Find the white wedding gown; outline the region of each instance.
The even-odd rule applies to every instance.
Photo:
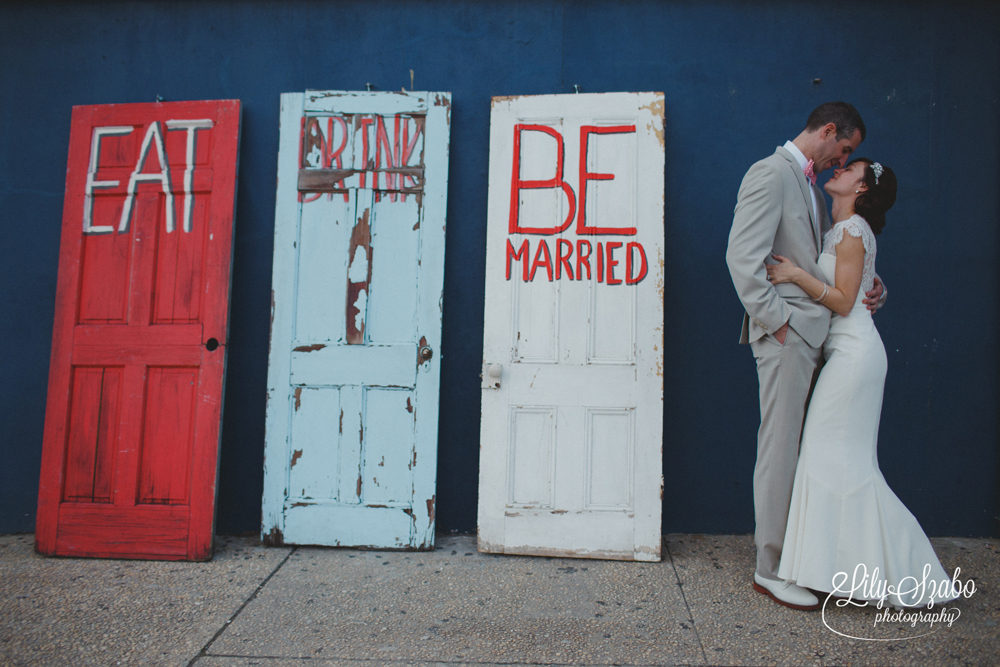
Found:
[[[819,592],[831,592],[845,598],[851,589],[860,586],[866,573],[868,585],[850,594],[856,600],[877,600],[883,595],[878,586],[889,584],[904,595],[886,595],[886,602],[898,606],[916,606],[947,601],[956,598],[942,583],[950,580],[918,522],[888,486],[877,464],[877,440],[887,362],[885,350],[870,314],[862,301],[867,290],[871,290],[875,273],[876,238],[863,218],[856,216],[836,224],[824,238],[823,251],[818,262],[828,284],[835,284],[836,247],[845,232],[863,239],[865,255],[862,283],[854,308],[847,317],[833,314],[824,352],[826,363],[817,380],[805,421],[778,576]],[[839,572],[847,573],[843,583],[833,582]],[[917,585],[924,577],[925,564],[929,569],[924,587]]]

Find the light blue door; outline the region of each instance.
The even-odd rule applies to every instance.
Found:
[[[450,93],[311,92],[282,95],[279,173],[276,209],[271,340],[269,363],[262,536],[267,543],[426,549],[433,547],[441,321],[449,128]]]

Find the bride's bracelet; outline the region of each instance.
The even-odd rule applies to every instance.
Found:
[[[813,299],[818,303],[823,303],[827,298],[829,294],[829,287],[825,282],[823,285],[823,291],[820,297]]]

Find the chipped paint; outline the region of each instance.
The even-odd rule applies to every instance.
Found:
[[[505,511],[505,516],[508,517],[520,517],[521,515],[520,513],[516,512]]]
[[[495,96],[491,98],[491,109],[497,104],[506,102],[509,103],[514,101],[520,98],[522,96]]]
[[[406,410],[410,413],[412,414],[414,412],[414,408],[411,401],[410,397],[407,397],[406,404]]]
[[[299,352],[311,352],[320,350],[325,348],[327,346],[324,344],[313,344],[309,345],[305,345],[296,347],[292,351]]]
[[[290,465],[289,468],[294,468],[297,462],[301,457],[303,453],[303,450],[295,450],[292,454]]]
[[[296,387],[294,391],[294,410],[298,411],[301,405],[301,397],[302,387]]]
[[[664,148],[664,129],[665,99],[661,97],[648,105],[641,106],[640,110],[645,109],[650,111],[653,116],[653,121],[647,125],[647,129],[653,132],[657,138],[661,148]],[[656,121],[659,121],[657,128]]]
[[[447,95],[435,94],[434,106],[445,107],[446,111],[446,124],[450,125],[451,101]]]
[[[276,526],[273,526],[270,531],[262,536],[262,542],[265,546],[276,547],[283,546],[284,544],[282,531]]]
[[[359,498],[361,497],[362,487],[362,477],[359,475],[357,482],[356,494]]]
[[[567,513],[567,510],[561,509],[559,510],[553,510],[550,512],[551,514],[562,515]]]
[[[426,336],[422,336],[417,346],[417,365],[418,367],[423,363],[430,360],[421,358],[421,349],[427,346],[427,341]]]
[[[427,505],[427,509],[429,518],[429,526],[433,524],[435,519],[435,510],[436,494],[426,501]]]
[[[351,259],[348,269],[347,300],[347,319],[346,336],[348,344],[363,344],[367,302],[367,294],[371,279],[372,268],[371,255],[371,244],[370,209],[366,208],[358,219],[351,235],[348,255]]]
[[[299,507],[306,507],[314,505],[316,503],[307,502],[303,502],[299,501],[301,502],[296,502],[289,506],[289,509]]]

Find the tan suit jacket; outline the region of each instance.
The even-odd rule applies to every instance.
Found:
[[[799,287],[791,283],[772,285],[767,279],[764,263],[776,263],[771,254],[780,254],[819,279],[825,281],[817,263],[824,233],[831,227],[823,192],[808,183],[798,163],[788,150],[779,146],[774,154],[754,164],[745,175],[739,191],[726,257],[735,288],[746,311],[740,343],[748,343],[772,333],[786,322],[812,347],[819,348],[828,334],[831,311],[814,301]],[[815,219],[809,187],[815,188],[820,220]]]

